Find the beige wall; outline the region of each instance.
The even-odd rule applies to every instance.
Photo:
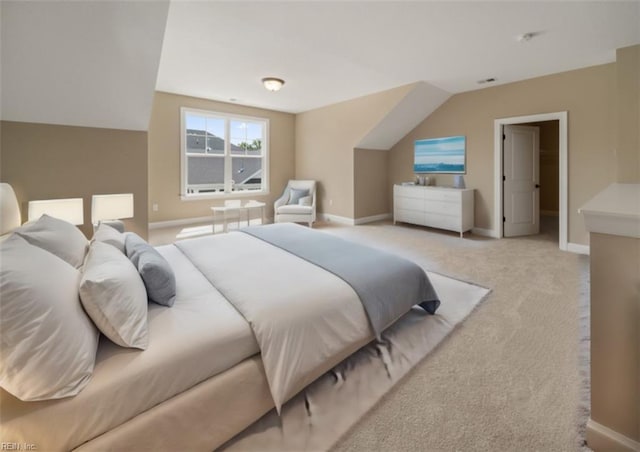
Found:
[[[290,114],[226,103],[160,92],[155,93],[149,132],[149,221],[154,222],[207,216],[211,215],[210,207],[224,203],[221,199],[212,200],[182,201],[180,197],[180,107],[186,107],[265,118],[269,120],[269,152],[270,194],[253,198],[267,203],[267,216],[273,217],[273,202],[281,195],[288,180],[294,178],[295,159],[294,144],[295,126],[294,115]],[[151,209],[155,202],[159,208],[156,213]]]
[[[640,239],[592,233],[590,247],[591,299],[591,417],[594,421],[640,443]],[[588,434],[589,446],[597,450],[614,450],[607,446],[598,435]]]
[[[476,189],[475,198],[475,227],[493,229],[494,207],[494,120],[500,118],[564,111],[568,111],[569,175],[569,243],[588,244],[588,236],[582,220],[576,210],[589,199],[615,179],[616,166],[615,155],[615,122],[613,116],[615,105],[616,64],[607,64],[459,94],[450,99],[392,148],[390,159],[390,184],[413,179],[413,143],[416,139],[458,135],[467,135],[467,172],[465,179],[467,187]],[[437,185],[452,184],[452,176],[436,176]]]
[[[617,182],[626,183],[640,183],[640,45],[617,49],[616,73],[617,77],[616,91],[617,97]]]
[[[408,85],[309,111],[296,115],[296,177],[302,179],[314,179],[319,182],[318,199],[319,212],[355,219],[356,212],[354,199],[356,191],[360,194],[358,202],[363,204],[362,211],[379,211],[384,208],[384,202],[378,206],[377,200],[370,200],[363,187],[355,188],[355,163],[354,149],[358,143],[411,89],[413,85]],[[370,170],[368,177],[372,180],[385,180],[387,175],[379,163],[380,159],[378,153],[373,153],[370,158],[376,161],[368,165],[368,155],[363,151],[358,157],[358,162],[365,165],[365,170]],[[359,180],[364,182],[362,171],[358,170]]]
[[[125,228],[147,238],[147,194],[148,190],[147,171],[147,132],[1,121],[0,162],[0,181],[11,183],[21,206],[23,221],[27,220],[27,204],[29,200],[82,197],[84,201],[84,225],[80,227],[87,237],[92,237],[91,216],[91,198],[93,194],[134,193],[134,219],[125,220]]]
[[[361,218],[390,213],[391,211],[390,205],[391,205],[390,195],[387,189],[388,185],[388,173],[389,151],[379,150],[355,149],[354,154],[354,202],[355,214],[354,218]]]
[[[557,214],[559,211],[559,120],[521,124],[526,125],[539,127],[540,131],[540,208],[541,213],[550,213]]]

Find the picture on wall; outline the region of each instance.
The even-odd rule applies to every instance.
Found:
[[[416,140],[414,148],[414,173],[441,173],[466,174],[466,161],[465,156],[466,140],[465,136],[454,136],[450,137]]]

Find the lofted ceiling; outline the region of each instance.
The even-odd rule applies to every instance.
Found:
[[[157,83],[158,90],[226,101],[292,112],[299,112],[422,80],[453,94],[490,85],[478,85],[477,80],[496,77],[495,85],[614,61],[616,48],[640,43],[640,2],[538,1],[485,2],[433,1],[372,1],[366,2],[342,1],[246,2],[242,1],[204,2],[173,1],[170,8]],[[279,93],[267,92],[259,82],[264,76],[282,77],[287,82]],[[519,42],[516,37],[526,33],[536,33],[532,40]]]
[[[615,49],[640,43],[640,1],[493,2],[425,1],[339,1],[200,1],[162,0],[140,1],[5,1],[0,2],[1,72],[1,115],[6,120],[143,130],[148,128],[154,90],[163,91],[290,112],[300,112],[411,83],[424,82],[438,92],[455,93],[615,61]],[[259,80],[267,75],[285,79],[286,85],[277,93],[265,91]],[[519,42],[516,37],[525,33],[537,34],[532,40]],[[496,83],[480,85],[476,81],[495,76]],[[418,111],[407,103],[403,111]],[[401,117],[402,109],[393,114]]]

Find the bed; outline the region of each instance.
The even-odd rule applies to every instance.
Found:
[[[300,390],[370,341],[414,304],[423,303],[425,310],[436,311],[439,301],[424,272],[419,269],[421,288],[407,288],[406,274],[418,268],[404,259],[398,277],[380,281],[394,266],[383,263],[384,253],[365,250],[360,262],[369,262],[356,272],[370,277],[370,283],[354,280],[352,275],[339,275],[340,269],[330,268],[336,260],[348,270],[355,265],[340,257],[354,244],[297,225],[279,224],[221,235],[192,239],[156,248],[175,274],[175,303],[170,307],[148,303],[148,345],[144,351],[119,346],[101,335],[91,380],[77,395],[53,400],[23,401],[4,390],[0,390],[1,441],[44,450],[213,450],[273,408],[278,409]],[[394,307],[374,319],[362,300],[384,292],[384,287],[406,299],[386,304]],[[364,293],[376,279],[379,288],[371,294]],[[309,241],[321,244],[308,256]]]

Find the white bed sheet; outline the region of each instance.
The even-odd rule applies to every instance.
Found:
[[[169,308],[149,303],[149,348],[145,351],[121,348],[103,337],[100,344],[93,379],[78,396],[59,400],[40,402],[22,402],[0,389],[1,441],[35,445],[38,450],[69,450],[127,421],[135,416],[258,353],[259,349],[248,323],[202,275],[174,245],[157,248],[169,262],[176,273],[177,295],[174,306]]]

